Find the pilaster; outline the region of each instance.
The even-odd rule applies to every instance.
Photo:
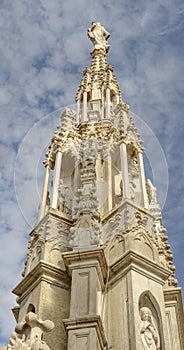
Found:
[[[101,350],[107,347],[107,341],[105,336],[104,329],[101,318],[98,314],[97,316],[86,317],[82,317],[73,319],[67,319],[63,320],[66,329],[68,334],[68,350],[80,350],[78,349],[87,350]]]
[[[103,322],[99,305],[99,293],[102,293],[104,288],[107,271],[107,266],[104,251],[100,248],[95,249],[87,250],[81,250],[63,253],[63,257],[67,271],[71,277],[72,282],[71,289],[70,318],[63,320],[68,334],[68,349],[76,350],[80,348],[88,350],[103,350],[107,343],[104,331]]]
[[[166,314],[166,319],[168,336],[169,344],[169,349],[173,349],[175,348],[179,350],[180,350],[184,349],[184,316],[183,312],[182,293],[181,288],[169,288],[164,290],[164,295]]]

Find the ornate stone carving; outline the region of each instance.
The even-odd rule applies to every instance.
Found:
[[[49,332],[54,328],[54,324],[52,321],[48,320],[42,321],[44,320],[39,319],[37,315],[35,313],[29,312],[26,316],[24,321],[19,323],[16,325],[15,330],[10,337],[10,342],[8,345],[7,349],[12,350],[50,350],[49,346],[47,345],[45,341],[43,341],[43,333],[45,333]]]
[[[138,176],[139,172],[138,161],[137,156],[134,150],[132,149],[131,148],[131,153],[129,154],[128,161],[128,165],[129,173],[132,178]],[[131,147],[130,145],[129,150]]]
[[[100,224],[100,215],[98,211],[98,202],[96,192],[96,167],[95,169],[97,154],[97,150],[93,144],[93,140],[86,140],[83,144],[81,152],[81,168],[80,172],[81,188],[78,190],[79,196],[77,200],[75,211],[75,226],[70,230],[71,234],[71,238],[70,240],[71,246],[83,246],[96,245],[100,243],[100,237],[101,233]]]
[[[140,310],[140,316],[141,320],[140,325],[140,333],[143,347],[141,348],[144,350],[159,350],[160,348],[160,339],[158,331],[154,321],[153,318],[151,311],[148,307],[142,307]]]
[[[61,116],[61,124],[58,126],[56,131],[52,139],[50,144],[48,153],[46,154],[46,158],[44,161],[45,167],[48,163],[51,169],[54,169],[54,167],[56,156],[58,150],[63,153],[64,152],[70,152],[71,155],[78,158],[79,144],[78,142],[80,137],[79,136],[78,131],[76,127],[75,120],[76,112],[66,107],[64,111]]]
[[[31,264],[36,258],[38,262],[41,257],[42,246],[44,242],[43,235],[44,228],[44,224],[40,224],[36,229],[31,232],[31,237],[29,241],[28,242],[28,247],[27,258],[25,262],[24,272],[23,270],[22,274],[23,278],[29,271],[31,266]]]
[[[170,275],[166,282],[166,287],[177,287],[178,282],[176,278],[175,277],[175,267],[173,264],[173,257],[172,253],[170,249],[170,245],[168,243],[168,238],[165,234],[166,229],[162,227],[160,227],[160,231],[159,234],[156,234],[157,248],[159,253],[160,261],[160,262],[162,265],[170,270]],[[156,233],[157,232],[157,228],[155,228]]]
[[[56,218],[50,215],[47,220],[46,227],[46,229],[45,240],[49,242],[50,243],[61,245],[63,246],[68,247],[68,239],[69,229],[69,225],[63,221],[62,222],[60,218]]]

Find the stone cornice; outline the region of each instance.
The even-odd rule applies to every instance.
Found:
[[[170,274],[170,271],[162,266],[132,250],[131,250],[127,252],[119,259],[119,260],[112,265],[110,267],[110,272],[109,285],[114,284],[121,276],[126,274],[130,271],[134,271],[149,278],[162,285],[164,285],[165,280],[167,279]]]
[[[13,290],[12,292],[16,295],[24,299],[25,295],[25,294],[29,294],[33,287],[43,280],[47,281],[52,284],[56,284],[63,288],[69,289],[70,285],[70,280],[67,275],[65,271],[49,263],[42,261],[40,261],[22,280]]]
[[[128,199],[124,199],[122,202],[113,208],[112,209],[111,211],[103,215],[102,219],[102,223],[104,223],[112,216],[121,208],[122,208],[122,210],[125,205],[129,205],[134,208],[153,219],[154,219],[154,215],[150,213],[150,211],[144,208],[137,205],[130,200]]]
[[[99,315],[93,315],[95,316],[91,316],[79,317],[74,319],[72,318],[62,320],[67,331],[74,330],[84,329],[91,328],[96,328],[98,339],[101,345],[101,348],[105,348],[107,346],[107,342],[105,334],[104,329],[101,318]]]
[[[74,221],[71,217],[71,216],[56,209],[50,208],[49,209],[49,210],[41,220],[37,222],[34,228],[30,233],[30,237],[41,225],[46,223],[49,216],[53,217],[57,219],[61,222],[63,221],[66,224],[70,226],[72,226]]]
[[[71,216],[56,209],[50,208],[48,214],[50,214],[60,220],[63,220],[66,224],[71,225],[72,225],[74,221],[71,217]]]
[[[17,323],[18,321],[18,319],[20,308],[19,306],[15,306],[11,308],[11,310],[13,314],[16,321]]]
[[[97,270],[100,282],[103,288],[106,277],[107,273],[107,265],[104,250],[103,248],[94,248],[92,249],[78,250],[62,253],[62,256],[67,270],[70,276],[72,275],[72,270],[82,268],[91,267],[95,267]]]

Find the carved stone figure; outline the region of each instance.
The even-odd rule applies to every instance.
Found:
[[[157,202],[156,195],[156,189],[153,185],[150,179],[147,179],[146,182],[146,187],[149,203],[149,204],[151,203],[155,203]]]
[[[92,22],[92,27],[90,28],[88,28],[88,35],[94,46],[94,49],[102,49],[106,52],[108,52],[110,46],[107,41],[107,40],[110,36],[110,35],[102,25],[98,22]]]
[[[132,177],[134,176],[138,176],[139,171],[138,164],[137,156],[134,153],[133,155],[129,157],[128,162],[129,173],[130,173]]]
[[[140,310],[140,315],[141,319],[140,328],[141,338],[143,346],[142,350],[159,350],[160,348],[160,340],[157,328],[156,328],[152,315],[151,310],[147,307],[142,307]]]
[[[58,194],[58,201],[59,201],[58,205],[58,209],[68,214],[71,212],[72,200],[70,190],[68,186],[64,186],[63,180],[61,178],[60,180]]]
[[[131,174],[128,175],[129,179],[130,193],[130,195],[132,200],[136,199],[135,198],[135,190],[136,186],[133,180],[133,176],[132,178]]]

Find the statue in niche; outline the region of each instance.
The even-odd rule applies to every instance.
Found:
[[[154,186],[153,185],[150,179],[147,179],[146,182],[146,187],[149,203],[149,204],[151,203],[155,203],[157,202],[156,193],[156,187]]]
[[[65,211],[68,215],[71,211],[71,202],[72,204],[71,194],[68,186],[65,186],[64,189],[64,204],[63,202],[64,209],[64,213]]]
[[[106,52],[108,52],[110,46],[107,41],[107,40],[110,36],[110,32],[109,34],[104,27],[98,22],[92,22],[92,27],[90,28],[88,28],[88,35],[94,46],[94,49],[102,49]]]
[[[138,166],[138,162],[136,154],[132,154],[134,155],[130,156],[128,163],[129,173],[133,176],[138,176],[139,171]]]
[[[142,307],[140,310],[140,319],[141,317],[140,330],[141,338],[143,346],[143,350],[160,350],[160,339],[158,331],[154,321],[153,318],[151,311],[148,307]]]
[[[71,194],[68,186],[65,186],[62,179],[60,179],[59,187],[58,192],[58,201],[59,199],[58,209],[68,214],[70,213],[71,209],[71,201],[72,203]]]

